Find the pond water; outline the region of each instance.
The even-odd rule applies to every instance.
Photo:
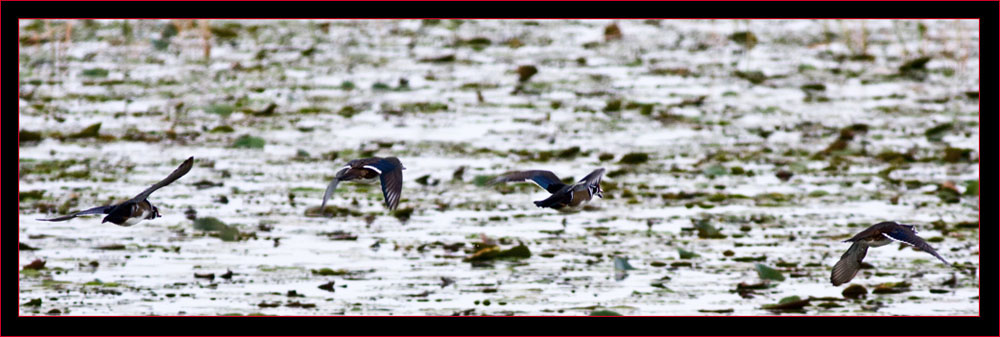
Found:
[[[20,315],[585,315],[606,310],[625,315],[978,315],[979,29],[977,21],[648,20],[234,21],[58,21],[20,21]],[[485,186],[487,179],[510,170],[545,169],[565,179],[578,179],[599,166],[607,169],[603,195],[582,212],[566,214],[532,205],[549,194],[529,183]],[[888,220],[911,224],[954,266],[947,266],[926,253],[895,244],[869,250],[865,268],[849,283],[836,288],[829,281],[832,266],[851,244],[841,242],[870,225]],[[316,214],[327,183],[349,159],[397,155],[406,167],[399,211],[387,212],[379,186],[342,183],[327,206],[332,218]],[[190,155],[196,166],[187,175],[148,198],[164,216],[121,228],[91,216],[53,223],[35,220],[124,200],[166,176]],[[531,256],[469,261],[486,242]],[[788,311],[768,307],[794,296],[807,301]],[[846,298],[842,293],[851,284],[866,287],[864,298]],[[626,260],[634,269],[616,271],[615,260]]]

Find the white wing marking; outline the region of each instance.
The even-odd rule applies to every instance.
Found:
[[[883,236],[894,241],[906,244],[912,246],[913,246],[913,244],[902,240],[897,239],[885,233],[882,233]]]

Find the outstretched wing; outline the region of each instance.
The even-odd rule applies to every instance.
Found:
[[[320,209],[320,213],[322,213],[325,208],[325,205],[330,197],[331,197],[340,181],[339,179],[335,178],[334,178],[328,186],[325,192],[322,203]],[[332,218],[333,214],[331,214]]]
[[[531,170],[529,171],[514,171],[503,174],[489,181],[487,185],[493,185],[498,183],[530,181],[551,193],[555,193],[560,189],[565,186],[555,174],[550,171],[538,170]]]
[[[928,243],[918,236],[911,230],[904,227],[898,226],[882,234],[890,239],[908,244],[916,247],[936,257],[947,265],[951,265],[947,261],[936,252]]]
[[[146,199],[150,194],[159,189],[172,183],[189,172],[193,166],[193,157],[190,157],[183,162],[180,166],[164,179],[148,188],[134,197],[130,201],[138,202]]]
[[[871,226],[860,232],[844,242],[855,242],[866,238],[870,238],[877,235],[880,233],[888,231],[894,228],[899,226],[899,224],[895,222],[889,221],[884,221]]]
[[[831,276],[831,282],[835,287],[848,282],[855,277],[861,266],[862,261],[866,255],[868,249],[868,245],[862,242],[854,242],[848,250],[834,266]]]
[[[344,177],[345,173],[351,169],[350,163],[343,167],[335,174],[335,178],[330,182],[325,192],[322,203],[320,209],[321,215],[325,206],[325,205],[336,189],[336,188],[343,177]],[[331,213],[330,218],[334,215]]]
[[[371,165],[364,165],[365,168],[376,170],[380,175],[380,183],[383,193],[386,205],[390,210],[394,210],[397,206],[401,197],[402,179],[402,174],[403,166],[397,157],[387,157],[376,162]]]
[[[603,198],[603,191],[600,186],[601,180],[605,171],[605,168],[600,168],[593,171],[583,178],[580,182],[585,185],[588,189],[588,191],[592,196],[596,194],[599,197]]]
[[[605,171],[605,168],[600,168],[593,171],[579,181],[582,183],[586,183],[588,186],[596,184],[599,184]]]
[[[109,205],[105,206],[100,206],[89,209],[71,214],[55,218],[45,219],[36,219],[42,221],[53,221],[51,222],[60,221],[64,221],[83,215],[104,214],[108,214],[118,205]]]

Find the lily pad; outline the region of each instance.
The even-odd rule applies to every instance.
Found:
[[[607,310],[595,310],[590,313],[589,316],[624,316],[621,314],[613,311]]]
[[[637,152],[632,152],[634,153],[629,153],[623,156],[619,161],[619,163],[632,165],[644,163],[649,160],[649,154],[645,153]]]
[[[101,123],[95,123],[85,128],[77,133],[71,134],[67,137],[71,139],[90,138],[97,138],[99,135],[99,131],[101,127]]]
[[[700,255],[690,251],[685,250],[681,248],[678,248],[679,257],[682,259],[690,259],[696,257],[700,257]]]
[[[266,141],[262,138],[248,135],[244,135],[237,138],[234,142],[232,146],[235,148],[240,148],[261,149],[265,147]]]
[[[785,279],[781,272],[775,269],[769,267],[762,264],[755,264],[756,272],[757,270],[758,275],[761,279],[777,281],[784,281]]]
[[[852,284],[844,289],[842,293],[843,297],[851,299],[856,299],[864,297],[867,295],[867,290],[864,286],[856,284]]]
[[[776,311],[800,311],[807,305],[809,305],[810,299],[801,300],[799,296],[791,296],[780,299],[777,304],[769,304],[762,307],[764,309]]]

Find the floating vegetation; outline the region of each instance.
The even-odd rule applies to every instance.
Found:
[[[416,103],[408,103],[401,106],[402,111],[406,112],[415,113],[428,113],[444,111],[448,111],[448,105],[441,103],[418,102]]]
[[[71,134],[66,138],[72,139],[91,138],[96,138],[99,136],[99,132],[102,123],[95,123],[85,128],[79,132]]]
[[[746,80],[754,84],[760,84],[767,80],[767,76],[763,72],[759,71],[752,71],[746,72],[740,71],[736,71],[732,73],[735,76]]]
[[[362,216],[364,213],[348,208],[340,207],[333,205],[327,205],[321,211],[319,206],[308,207],[305,211],[304,215],[307,217],[335,217],[358,216]]]
[[[29,200],[36,200],[41,199],[46,191],[44,190],[33,190],[31,191],[19,191],[19,201],[23,202]]]
[[[451,55],[446,55],[442,56],[426,58],[420,59],[420,62],[441,63],[444,63],[455,62],[456,58],[454,54],[449,54]]]
[[[522,65],[517,68],[516,71],[518,75],[518,81],[523,83],[528,81],[533,76],[538,73],[538,69],[532,65]]]
[[[616,23],[613,23],[605,27],[604,31],[604,35],[605,41],[609,41],[618,40],[622,38],[622,31]]]
[[[828,25],[810,21],[729,22],[638,20],[425,20],[208,20],[20,20],[19,287],[21,315],[454,315],[775,315],[808,311],[821,315],[978,315],[979,169],[978,62],[963,62],[964,55],[978,55],[978,35],[975,20],[879,20]],[[832,287],[830,269],[850,244],[841,242],[881,219],[912,222],[953,267],[897,244],[871,250],[852,286]],[[548,169],[570,184],[597,167],[606,167],[602,198],[595,198],[576,214],[535,207],[551,194],[529,182],[484,187],[499,171]],[[162,216],[127,228],[101,223],[99,214],[56,223],[34,220],[128,199],[175,168],[178,158],[200,157],[192,172],[149,197]],[[398,156],[406,166],[400,210],[386,210],[380,182],[343,184],[321,209],[326,185],[348,160],[373,156]],[[927,26],[921,44],[906,29]],[[876,285],[896,276],[910,286],[882,286]],[[926,55],[930,60],[896,68]]]
[[[197,218],[194,222],[194,228],[203,231],[210,232],[224,241],[237,241],[244,237],[236,227],[228,225],[216,218],[212,217],[205,217],[203,218]]]
[[[463,259],[463,262],[470,262],[489,261],[499,259],[509,259],[514,260],[530,258],[531,254],[529,249],[523,243],[509,249],[503,250],[498,246],[494,245],[485,245],[477,250],[473,255]]]
[[[755,264],[755,268],[760,278],[765,280],[780,281],[784,281],[785,278],[780,271],[758,263],[759,264]]]
[[[810,304],[810,299],[804,299],[804,300],[797,296],[791,296],[782,298],[777,304],[767,304],[761,308],[773,311],[781,311],[804,312],[803,308]]]
[[[904,62],[899,68],[899,75],[908,78],[915,80],[922,81],[926,78],[927,74],[926,64],[931,60],[931,56],[924,56]]]
[[[648,161],[650,157],[648,153],[637,152],[633,152],[624,155],[619,161],[619,163],[632,165],[644,163]]]
[[[106,77],[109,75],[109,71],[107,69],[97,68],[92,68],[90,69],[82,70],[81,75],[87,77]]]
[[[223,117],[227,117],[231,115],[235,110],[235,106],[228,104],[215,104],[205,107],[205,112],[218,115]]]
[[[235,131],[231,126],[225,125],[221,125],[214,128],[209,131],[211,133],[231,133]]]
[[[930,128],[925,131],[925,135],[928,141],[937,142],[942,141],[944,136],[950,131],[954,130],[954,124],[950,123],[943,123]]]
[[[879,284],[876,288],[872,290],[872,294],[895,294],[907,292],[910,290],[910,283],[903,281],[905,282],[901,282],[887,283]]]
[[[608,310],[594,310],[588,315],[591,316],[623,316],[623,315],[617,312]]]
[[[700,255],[682,248],[677,249],[679,256],[680,259],[691,259],[696,257],[700,257]]]
[[[267,142],[262,138],[249,135],[242,135],[233,142],[232,147],[236,148],[259,149],[263,149]]]
[[[23,129],[19,131],[19,138],[18,136],[19,143],[33,142],[37,142],[43,140],[42,134],[39,132],[31,131]]]
[[[406,207],[406,208],[397,209],[392,212],[392,215],[397,218],[400,222],[405,223],[408,221],[414,212],[414,208],[410,207]]]
[[[742,31],[740,32],[736,32],[730,35],[729,38],[732,41],[748,49],[752,49],[756,45],[758,41],[756,35],[749,31]]]

